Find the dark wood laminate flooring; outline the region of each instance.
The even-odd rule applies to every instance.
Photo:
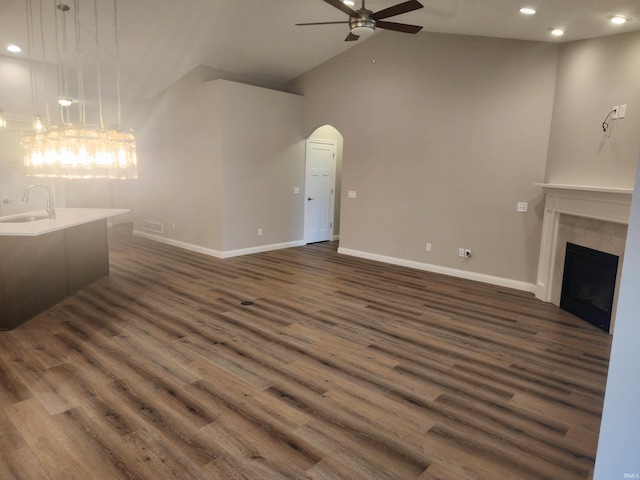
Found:
[[[526,293],[339,255],[333,242],[221,260],[132,237],[130,224],[110,230],[111,274],[11,332],[0,332],[0,478],[49,480],[130,479],[277,479],[564,480],[590,478],[594,463],[610,347],[610,337],[587,323]]]

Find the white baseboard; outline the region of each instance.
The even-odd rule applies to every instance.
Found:
[[[479,273],[462,270],[382,255],[339,247],[337,253],[416,269],[485,283],[535,293],[536,289],[535,284]],[[191,251],[222,259],[251,254],[306,245],[304,240],[259,246],[242,249],[223,251],[219,251],[180,241],[159,236],[134,229],[133,235]]]
[[[339,247],[338,253],[347,255],[416,269],[480,282],[535,293],[536,289],[535,284],[479,273],[462,270],[425,263],[381,255]]]
[[[252,247],[243,249],[224,251],[220,251],[203,247],[193,244],[163,237],[138,230],[134,230],[133,235],[191,251],[222,259],[227,258],[244,255],[300,246],[305,244],[302,240],[298,241]]]
[[[265,245],[247,248],[243,249],[233,250],[221,252],[222,256],[221,258],[226,258],[270,251],[301,246],[306,244],[303,240],[298,240],[300,241],[287,242],[276,244]]]

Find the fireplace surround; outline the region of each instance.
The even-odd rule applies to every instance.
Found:
[[[545,207],[536,286],[536,297],[544,301],[560,305],[560,300],[565,246],[567,241],[620,256],[621,264],[623,260],[624,246],[631,205],[632,189],[542,183],[534,184],[544,189],[546,193]],[[615,322],[615,314],[617,295],[616,290],[609,333],[613,333]]]

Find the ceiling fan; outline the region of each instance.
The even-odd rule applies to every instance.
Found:
[[[420,31],[424,27],[400,23],[384,21],[384,19],[423,8],[422,4],[416,0],[409,0],[374,13],[366,8],[364,0],[360,9],[354,10],[344,4],[342,0],[323,0],[326,2],[350,16],[348,21],[333,22],[301,23],[295,25],[303,25],[301,26],[314,25],[341,24],[349,24],[350,32],[344,41],[353,41],[358,40],[361,35],[372,33],[376,27],[401,32],[414,34]]]

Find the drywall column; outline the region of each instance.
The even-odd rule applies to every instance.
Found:
[[[640,337],[640,298],[637,294],[640,283],[640,165],[637,170],[629,224],[616,318],[616,324],[612,347],[595,471],[594,480],[613,480],[629,478],[640,478],[640,408],[640,378],[637,371],[640,366],[640,349],[637,342]]]

